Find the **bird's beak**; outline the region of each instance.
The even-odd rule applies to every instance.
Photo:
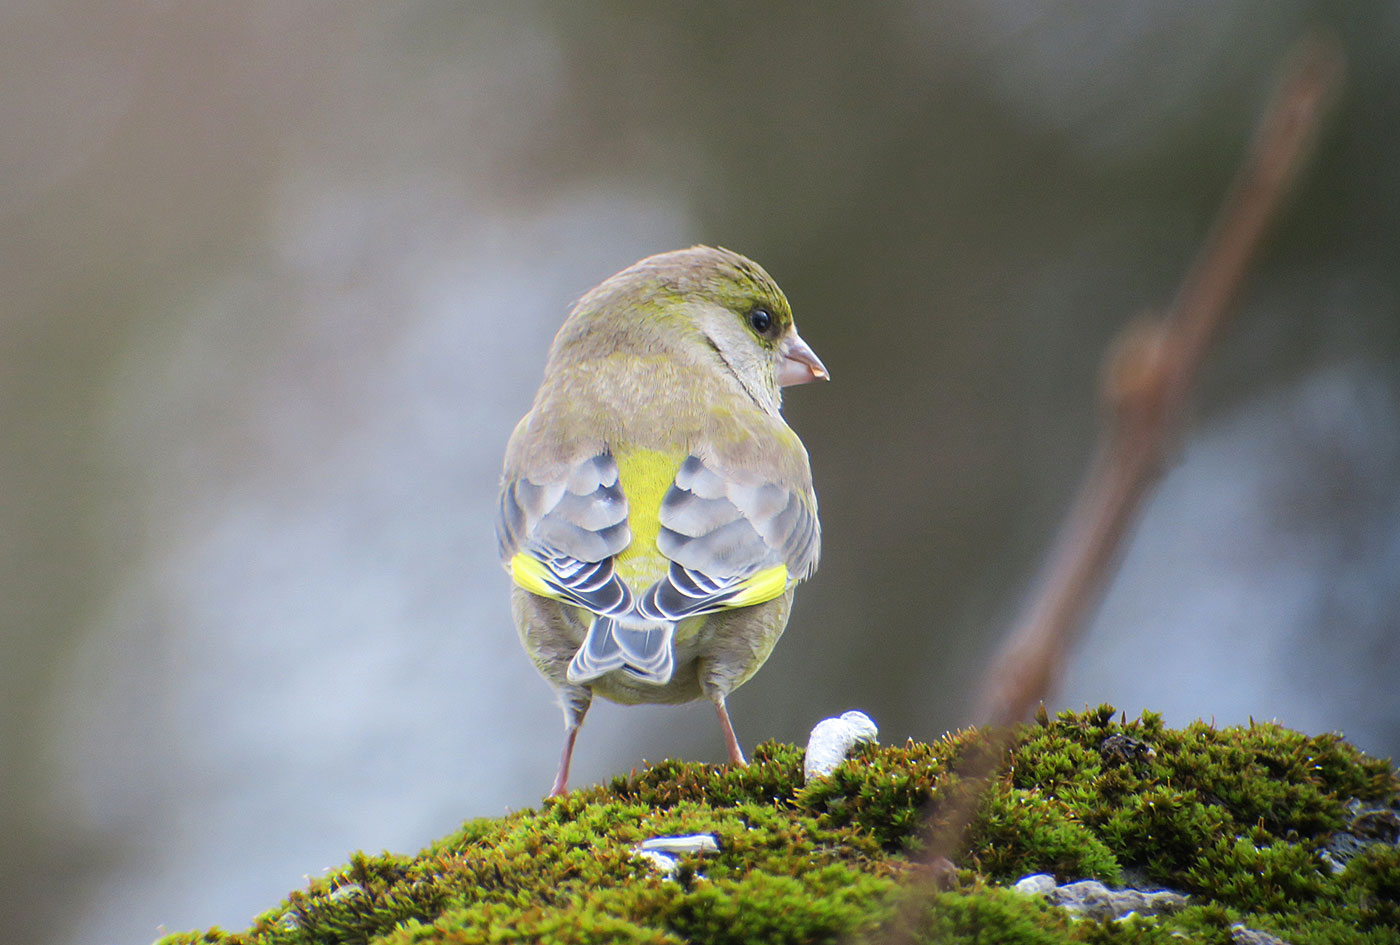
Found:
[[[815,353],[793,328],[788,332],[779,349],[783,359],[779,366],[778,377],[779,385],[784,387],[803,384],[819,379],[829,380],[829,373]]]

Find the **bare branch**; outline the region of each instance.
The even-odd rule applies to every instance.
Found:
[[[1110,578],[1123,538],[1180,439],[1191,387],[1213,339],[1217,337],[1246,273],[1301,166],[1341,74],[1341,54],[1335,43],[1314,37],[1300,45],[1261,120],[1248,153],[1207,237],[1168,314],[1161,319],[1144,319],[1127,326],[1108,353],[1102,384],[1106,421],[1100,445],[1031,602],[1001,648],[980,691],[977,719],[1001,725],[1024,719],[1048,694],[1062,673],[1065,656]]]
[[[924,842],[902,909],[885,930],[885,943],[916,942],[920,921],[932,893],[951,882],[953,865],[989,780],[999,771],[1013,742],[1013,723],[1026,719],[1059,680],[1066,653],[1108,581],[1123,538],[1181,436],[1190,389],[1213,339],[1217,337],[1248,268],[1302,165],[1341,74],[1343,58],[1335,42],[1316,37],[1302,43],[1295,52],[1257,129],[1250,149],[1206,239],[1168,314],[1160,319],[1139,319],[1124,328],[1106,356],[1101,388],[1106,420],[1100,445],[1050,557],[1038,590],[1003,646],[984,683],[977,717],[990,725],[984,744],[961,759],[925,825]]]

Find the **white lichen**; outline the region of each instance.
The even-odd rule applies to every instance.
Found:
[[[874,722],[863,712],[851,710],[838,717],[821,720],[812,730],[807,745],[803,768],[805,780],[827,776],[848,757],[856,745],[877,742],[878,730]]]

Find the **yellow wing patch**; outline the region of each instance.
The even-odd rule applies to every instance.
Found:
[[[556,600],[561,599],[560,595],[550,586],[547,580],[550,572],[542,561],[524,552],[518,552],[510,559],[510,573],[515,584],[528,591],[537,595]]]
[[[744,581],[740,593],[726,602],[726,607],[733,608],[748,606],[767,602],[781,596],[787,589],[788,570],[785,564],[779,564],[772,567],[759,571]]]

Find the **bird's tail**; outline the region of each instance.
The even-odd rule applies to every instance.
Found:
[[[630,616],[615,617],[595,616],[584,641],[572,659],[567,671],[568,682],[581,685],[618,669],[623,669],[639,681],[663,686],[670,681],[674,668],[673,637],[676,625],[671,622],[648,620]]]

